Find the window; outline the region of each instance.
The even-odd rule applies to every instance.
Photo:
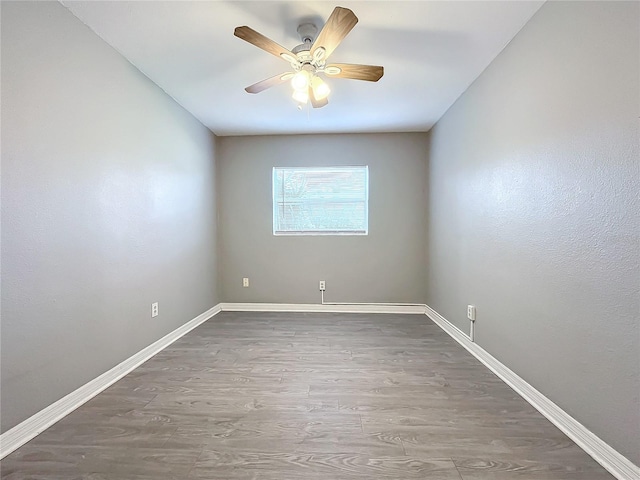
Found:
[[[354,166],[352,167],[300,167],[286,168],[274,167],[273,172],[273,235],[366,235],[368,231],[368,166]]]

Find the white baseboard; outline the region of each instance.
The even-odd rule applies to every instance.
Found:
[[[511,370],[475,343],[471,341],[469,337],[430,307],[426,305],[425,312],[428,317],[501,379],[572,440],[610,473],[619,480],[640,480],[640,468],[610,446]]]
[[[220,303],[222,311],[270,312],[289,312],[312,313],[320,312],[331,313],[392,313],[415,314],[424,314],[424,305],[362,304],[294,304],[272,303]]]
[[[38,435],[64,417],[82,405],[177,340],[193,329],[221,311],[220,305],[216,305],[122,362],[111,369],[30,417],[11,429],[0,435],[0,460]]]

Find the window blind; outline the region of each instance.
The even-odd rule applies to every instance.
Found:
[[[273,235],[338,235],[342,234],[363,235],[368,234],[368,166],[352,166],[350,167],[278,167],[273,168]]]

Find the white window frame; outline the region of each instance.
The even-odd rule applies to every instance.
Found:
[[[353,166],[309,167],[273,167],[272,172],[272,230],[274,236],[364,236],[368,235],[369,217],[369,170],[367,165],[351,165]],[[277,206],[278,202],[276,196],[275,186],[276,182],[276,172],[283,170],[296,170],[305,169],[317,171],[325,170],[330,171],[346,170],[355,168],[364,169],[365,177],[365,191],[364,212],[365,226],[364,230],[341,230],[327,231],[317,230],[293,231],[276,230],[278,210]]]

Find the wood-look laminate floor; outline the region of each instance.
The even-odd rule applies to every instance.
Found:
[[[70,480],[230,479],[271,480],[441,479],[446,480],[610,480],[614,478],[543,417],[423,315],[405,315],[232,313],[224,312],[211,319],[0,462],[1,480],[35,479]]]

